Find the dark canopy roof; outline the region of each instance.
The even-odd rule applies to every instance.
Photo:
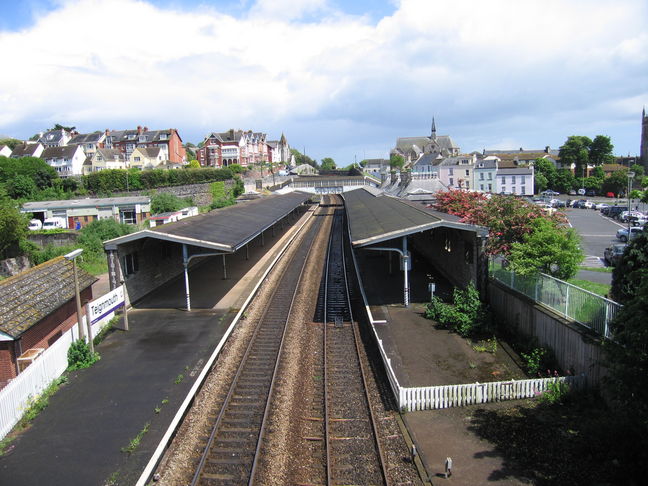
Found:
[[[105,242],[104,246],[106,250],[116,250],[118,245],[144,238],[154,238],[232,253],[243,246],[262,232],[283,218],[311,197],[311,194],[297,191],[284,195],[275,195],[239,203],[233,206],[211,211],[207,213],[185,219],[148,230],[141,231]]]
[[[352,244],[356,247],[366,246],[438,227],[449,227],[457,229],[478,232],[482,235],[486,235],[486,229],[477,226],[461,223],[451,216],[434,211],[426,211],[422,205],[419,209],[414,205],[386,195],[375,195],[363,188],[343,193],[348,218]]]

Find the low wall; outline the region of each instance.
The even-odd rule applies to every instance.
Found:
[[[49,245],[58,247],[76,244],[78,233],[74,232],[63,232],[59,233],[36,233],[28,234],[27,240],[43,248]]]
[[[490,279],[488,287],[488,300],[495,317],[500,325],[511,331],[530,337],[536,338],[538,346],[552,350],[560,367],[564,370],[569,370],[577,375],[586,374],[588,386],[599,386],[602,377],[606,375],[607,371],[602,364],[603,354],[601,338],[586,328],[555,313],[550,309],[507,287],[501,285]]]

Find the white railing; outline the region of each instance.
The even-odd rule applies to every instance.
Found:
[[[585,383],[585,375],[579,376],[569,376],[481,383],[423,387],[401,388],[399,396],[399,409],[405,411],[415,411],[448,408],[499,401],[529,398],[537,397],[548,390],[550,384],[558,382],[565,382],[572,388],[577,389],[583,387]]]
[[[68,366],[67,355],[68,349],[73,341],[78,339],[78,327],[76,323],[49,347],[24,370],[15,378],[10,381],[0,392],[0,440],[5,437],[18,422],[32,403],[54,380],[61,376]],[[94,338],[115,314],[110,313],[101,320],[92,325],[91,331]]]

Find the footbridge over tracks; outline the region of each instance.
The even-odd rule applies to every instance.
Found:
[[[362,187],[378,188],[381,182],[373,176],[361,175],[359,176],[310,176],[292,177],[275,186],[269,188],[272,190],[290,188],[304,192],[319,194],[340,194]]]
[[[187,311],[192,309],[190,270],[209,257],[215,257],[222,261],[221,265],[211,261],[209,273],[211,279],[228,278],[228,259],[239,253],[247,260],[250,251],[256,251],[258,246],[264,246],[266,237],[273,238],[284,230],[284,226],[293,224],[307,209],[311,194],[299,190],[283,195],[272,195],[244,202],[172,223],[137,232],[104,242],[104,249],[107,254],[111,289],[117,287],[124,281],[130,299],[133,303],[172,280],[184,277],[184,299]],[[213,281],[208,282],[195,282],[195,290],[203,290],[199,286],[209,286]],[[178,302],[178,295],[174,295],[168,300]]]

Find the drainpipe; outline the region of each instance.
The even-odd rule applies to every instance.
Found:
[[[404,293],[404,306],[409,308],[409,256],[407,250],[407,239],[406,235],[403,239],[403,246],[402,250],[398,248],[382,247],[377,247],[365,248],[366,250],[379,251],[390,251],[398,253],[401,257],[403,262],[404,282],[403,295]]]

